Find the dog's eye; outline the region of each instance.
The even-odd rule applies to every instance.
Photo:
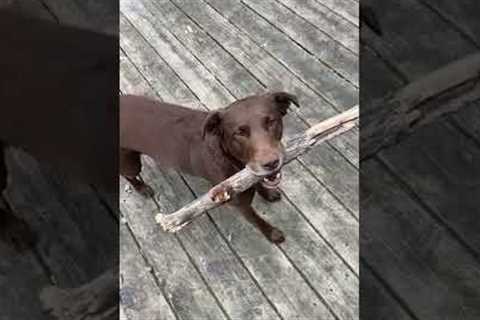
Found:
[[[239,136],[245,137],[249,136],[250,131],[248,126],[241,126],[235,131],[234,135]]]
[[[265,124],[267,128],[269,128],[276,124],[277,120],[278,119],[272,118],[265,118]]]

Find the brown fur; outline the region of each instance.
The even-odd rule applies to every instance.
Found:
[[[120,174],[126,178],[136,190],[144,194],[154,193],[139,177],[141,169],[140,155],[145,154],[151,157],[162,166],[176,168],[188,174],[204,177],[215,185],[247,166],[260,175],[272,174],[278,171],[283,162],[283,147],[281,141],[283,127],[282,118],[292,102],[298,106],[296,97],[283,91],[261,95],[255,95],[235,102],[226,108],[216,112],[207,113],[153,100],[139,96],[121,96],[120,104]],[[251,205],[255,191],[271,202],[281,199],[277,189],[267,189],[261,183],[233,198],[230,204],[238,208],[242,214],[273,242],[283,242],[284,238],[282,232],[272,226],[258,215]]]

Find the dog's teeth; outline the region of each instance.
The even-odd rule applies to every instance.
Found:
[[[279,171],[276,175],[276,178],[280,178],[281,174]]]

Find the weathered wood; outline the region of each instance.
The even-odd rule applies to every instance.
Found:
[[[62,24],[75,26],[83,29],[87,29],[112,35],[118,36],[118,1],[95,1],[89,0],[85,1],[79,0],[62,1],[50,0],[40,0],[58,20],[58,22]]]
[[[476,254],[480,261],[480,220],[472,218],[472,212],[475,212],[480,204],[478,197],[471,196],[480,192],[480,150],[475,142],[453,128],[446,120],[432,124],[399,145],[383,151],[379,156],[395,174],[399,180],[406,184],[411,191],[420,198],[422,202],[441,223],[448,227],[463,244]],[[405,157],[404,154],[415,154],[415,157]],[[450,197],[445,197],[446,193]]]
[[[284,163],[286,164],[311,148],[313,144],[325,141],[354,127],[358,121],[358,105],[347,111],[320,123],[310,128],[303,134],[287,142],[285,150],[285,159]],[[213,201],[210,194],[206,194],[183,208],[172,214],[167,215],[157,214],[155,218],[165,231],[174,232],[178,231],[196,217],[221,204],[222,203]],[[249,188],[254,184],[260,181],[263,177],[257,176],[247,167],[233,176],[211,189],[226,188],[230,190],[225,198],[227,200],[235,195],[244,191]]]
[[[419,319],[477,319],[480,315],[480,293],[477,289],[480,285],[480,269],[477,261],[452,235],[445,227],[440,224],[425,210],[423,205],[409,195],[401,184],[374,158],[363,163],[362,180],[362,211],[369,215],[361,223],[360,241],[362,257],[391,287]],[[434,173],[420,180],[431,181],[431,177],[438,174]],[[414,151],[409,150],[408,154],[419,153],[417,146]],[[428,170],[422,169],[422,176]],[[456,206],[452,213],[457,214]],[[375,180],[367,178],[374,176]],[[409,140],[414,141],[413,135]]]
[[[339,204],[335,205],[328,191],[324,190],[315,178],[307,173],[300,176],[311,185],[318,187],[314,190],[326,195],[321,199],[326,203],[320,210],[326,210],[335,223],[330,226],[320,227],[322,214],[318,215],[316,203],[309,200],[304,201],[308,206],[309,216],[316,216],[314,223],[319,229],[324,238],[314,231],[309,224],[288,200],[283,200],[274,207],[258,204],[259,210],[267,212],[271,215],[271,221],[287,231],[289,239],[288,244],[284,245],[285,253],[270,244],[262,235],[231,209],[222,206],[220,212],[212,211],[212,217],[221,233],[249,271],[283,318],[310,318],[331,319],[331,314],[326,309],[320,297],[324,298],[335,314],[343,315],[347,318],[355,317],[358,312],[358,302],[356,276],[347,268],[348,262],[357,270],[358,254],[358,225],[352,217],[349,222],[345,221],[339,212],[343,207]],[[215,284],[220,279],[210,279],[210,269],[204,269],[205,261],[216,260],[216,254],[209,253],[204,248],[201,254],[195,247],[206,245],[214,248],[219,245],[210,241],[215,232],[211,227],[202,232],[199,225],[208,218],[205,217],[179,236],[186,238],[185,246],[194,259],[202,255],[213,258],[202,260],[197,264],[205,275],[209,283],[221,293],[221,287]],[[164,196],[168,196],[173,205],[178,207],[178,202],[185,203],[191,200],[185,187],[177,186],[182,184],[180,177],[173,175],[160,175],[157,170],[152,170],[150,184],[158,191],[159,203],[165,204]],[[176,93],[181,99],[182,85],[179,79],[173,79],[171,84],[165,84],[169,89],[156,86],[161,96],[172,96],[174,102]],[[184,177],[197,194],[209,189],[205,181]],[[157,77],[144,66],[157,67],[136,59],[139,69],[145,70],[148,79]],[[139,82],[129,87],[131,93],[142,92],[148,84],[144,78],[143,85]],[[129,46],[128,51],[133,54],[143,49],[136,46]],[[164,188],[169,184],[175,187],[175,192]],[[228,310],[231,298],[224,300]],[[342,262],[336,255],[343,257],[347,263]],[[295,181],[297,177],[293,175],[287,178]],[[204,233],[210,234],[207,238],[200,235]],[[147,164],[143,170],[151,171]],[[295,268],[302,270],[301,276]],[[332,246],[337,249],[337,253],[333,252]],[[188,241],[191,235],[195,240]],[[236,290],[234,292],[239,294],[243,291]],[[133,75],[126,78],[138,78]],[[184,22],[177,19],[180,25]],[[154,63],[160,63],[157,58]],[[165,10],[164,2],[161,7]],[[169,93],[170,88],[175,91]],[[273,263],[276,267],[271,269]]]
[[[419,0],[419,2],[423,3],[430,7],[433,11],[441,16],[452,24],[452,26],[468,37],[470,41],[474,42],[478,48],[480,46],[480,36],[478,32],[480,25],[477,13],[480,12],[480,4],[478,1],[460,0],[455,1],[443,0]]]
[[[359,50],[359,35],[358,22],[353,23],[344,18],[336,12],[313,0],[278,0],[283,4],[298,14],[304,19],[311,23],[314,27],[325,32],[330,35],[337,41],[354,52],[358,54]]]
[[[358,92],[352,84],[323,65],[309,54],[302,48],[290,40],[290,38],[260,17],[252,10],[239,2],[231,1],[207,0],[207,2],[221,12],[223,16],[228,17],[228,21],[236,27],[241,33],[254,36],[248,36],[258,45],[268,52],[280,62],[286,66],[296,75],[310,86],[316,89],[316,92],[320,93],[329,101],[340,108],[358,104]],[[191,2],[183,0],[174,0],[175,3],[182,3],[182,9],[193,5]]]
[[[121,179],[120,190],[120,209],[134,236],[142,251],[141,251],[159,282],[160,289],[164,294],[168,302],[178,319],[192,319],[201,318],[215,320],[223,320],[227,318],[221,306],[191,261],[189,256],[178,237],[158,232],[158,227],[151,223],[152,213],[158,209],[156,203],[150,198],[145,198],[132,190],[124,179]],[[135,302],[131,306],[122,305],[127,313],[129,308],[135,308]]]
[[[210,216],[220,231],[237,253],[244,264],[256,278],[259,285],[278,310],[283,319],[293,319],[297,318],[332,319],[332,314],[345,319],[355,318],[358,313],[358,283],[356,275],[332,248],[331,242],[338,248],[337,238],[330,233],[325,233],[325,238],[314,230],[295,207],[297,203],[292,203],[286,198],[274,204],[256,198],[252,204],[257,211],[264,215],[267,220],[285,233],[287,240],[279,246],[274,246],[252,225],[241,216],[235,208],[224,206],[209,211]],[[210,184],[201,177],[184,176],[197,197],[209,190]],[[337,225],[345,232],[352,232],[349,244],[354,247],[358,244],[358,236],[355,235],[359,224],[346,225],[337,221]],[[345,258],[349,262],[355,259],[354,254]],[[197,222],[191,226],[197,226]]]
[[[362,159],[368,158],[382,149],[396,143],[398,139],[431,122],[444,115],[454,112],[467,105],[480,99],[480,54],[476,54],[452,63],[410,84],[391,96],[373,102],[380,107],[372,107],[372,111],[362,115],[362,133],[360,138],[362,146]]]
[[[129,18],[140,29],[148,27],[146,23],[153,24],[158,33],[166,33],[167,27],[161,24],[169,21],[170,28],[180,40],[184,41],[185,46],[181,46],[178,42],[170,38],[169,47],[175,48],[172,54],[178,51],[192,50],[198,57],[232,93],[239,97],[243,97],[259,90],[260,86],[255,86],[255,77],[273,89],[282,89],[295,92],[301,97],[302,107],[300,111],[294,110],[303,116],[307,115],[308,123],[312,124],[336,114],[336,110],[308,89],[292,76],[289,71],[262,49],[258,47],[241,34],[235,33],[235,29],[224,20],[213,10],[208,10],[208,6],[199,5],[195,2],[189,2],[185,10],[208,30],[216,39],[221,44],[256,77],[249,76],[228,54],[222,54],[219,47],[211,45],[212,41],[193,23],[188,23],[168,1],[158,1],[154,5],[152,1],[132,1],[123,6],[124,13],[128,11]],[[357,171],[351,164],[358,165],[358,132],[355,127],[351,132],[347,132],[348,139],[343,139],[343,135],[333,140],[332,145],[350,160],[350,164],[328,144],[321,145],[313,152],[305,154],[300,160],[317,165],[313,169],[320,183],[329,186],[329,191],[334,193],[351,211],[358,212],[358,203],[357,199],[358,179]],[[288,115],[285,119],[285,137],[303,131],[306,127],[294,117]],[[137,60],[140,65],[145,65],[145,74],[151,79],[158,79],[157,75],[148,71],[148,63],[144,64]],[[196,83],[185,76],[188,86],[196,91]],[[303,170],[295,174],[302,175],[311,175],[308,171]],[[178,74],[182,75],[190,70],[177,69]],[[145,13],[142,4],[152,13]],[[177,90],[181,90],[182,83],[177,84]],[[141,49],[131,49],[134,54]],[[165,19],[154,19],[161,15]],[[170,51],[163,50],[162,55],[166,54]],[[196,41],[186,41],[193,37]],[[162,9],[155,8],[157,3]],[[150,38],[150,31],[145,35]],[[194,60],[187,63],[198,63]],[[169,86],[174,81],[168,81]],[[134,13],[135,10],[143,13]]]
[[[330,248],[337,248],[341,256],[358,271],[358,225],[355,221],[345,222],[337,212],[342,205],[336,206],[327,201],[329,193],[324,190],[318,192],[325,193],[325,209],[335,222],[335,226],[319,228],[326,239],[316,234],[288,200],[284,200],[274,208],[259,207],[266,212],[276,211],[270,219],[280,227],[288,229],[289,244],[284,246],[288,258],[277,248],[273,247],[262,235],[231,209],[222,206],[221,212],[212,212],[212,216],[221,233],[249,271],[283,318],[311,318],[330,319],[331,315],[318,295],[324,298],[335,314],[346,315],[347,319],[358,313],[358,302],[356,277]],[[222,287],[215,283],[222,282],[221,278],[210,273],[226,268],[231,269],[229,265],[222,267],[227,261],[234,263],[234,259],[221,260],[215,263],[205,263],[210,260],[217,261],[217,254],[204,249],[200,253],[195,247],[217,248],[220,244],[212,241],[216,231],[209,227],[204,218],[180,235],[185,242],[185,246],[195,260],[199,257],[212,257],[207,259],[199,258],[198,266],[216,291],[222,292]],[[146,161],[143,166],[148,174],[149,183],[158,191],[158,201],[163,205],[170,201],[174,207],[192,200],[180,179],[174,175],[162,175]],[[185,177],[191,187],[200,193],[209,188],[205,181],[200,179],[192,181],[190,177]],[[241,295],[247,283],[236,284],[233,296],[225,300],[226,310],[231,310],[230,302],[237,294]],[[309,216],[317,216],[313,223],[318,227],[321,223],[320,215],[316,214],[318,209],[313,202],[303,200],[312,208]],[[144,91],[148,84],[145,80],[129,86],[132,93]],[[310,280],[304,280],[288,260],[293,260]],[[176,92],[169,93],[167,89],[158,87],[160,95],[168,96]],[[318,185],[314,178],[307,174],[310,185]],[[234,304],[238,307],[243,298],[236,298]],[[310,281],[316,291],[311,289],[305,281]],[[164,189],[170,184],[175,190]],[[207,268],[211,265],[219,266],[219,268]],[[275,261],[276,268],[270,268]],[[296,180],[294,175],[288,179]],[[136,76],[125,76],[130,79]],[[198,190],[199,185],[205,186]]]
[[[335,40],[337,37],[335,33],[345,34],[344,30],[334,31],[331,35],[327,35],[319,30],[284,6],[276,0],[253,1],[249,0],[244,0],[243,3],[254,11],[259,15],[259,19],[266,19],[289,37],[297,42],[311,54],[314,54],[321,62],[329,67],[334,72],[347,79],[356,86],[359,86],[358,49],[356,53],[341,45]],[[331,21],[323,21],[323,25],[332,25]]]
[[[40,297],[47,313],[56,319],[61,320],[113,320],[118,319],[119,306],[118,301],[118,266],[111,269],[109,269],[93,280],[79,287],[65,289],[52,286],[43,289],[40,295]]]
[[[120,288],[119,292],[121,309],[120,313],[133,320],[153,319],[158,320],[172,320],[176,319],[175,315],[169,305],[161,289],[156,285],[154,268],[141,256],[140,250],[135,241],[126,224],[122,223],[120,227]]]
[[[222,307],[231,319],[254,319],[256,314],[261,314],[263,319],[274,320],[280,319],[277,312],[263,292],[250,272],[246,269],[238,256],[227,243],[227,239],[218,231],[210,219],[204,215],[203,219],[199,219],[192,229],[177,235],[196,268],[217,298]],[[157,191],[156,202],[160,211],[167,212],[173,208],[187,202],[192,201],[194,197],[179,175],[172,170],[168,172],[159,172],[153,160],[146,157],[143,161],[142,176],[149,185]]]

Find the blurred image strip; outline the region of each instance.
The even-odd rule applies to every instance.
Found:
[[[93,4],[89,1],[12,0],[0,2],[0,37],[2,44],[0,58],[0,319],[86,319],[118,319],[118,167],[117,163],[118,37],[118,1],[109,1]]]

